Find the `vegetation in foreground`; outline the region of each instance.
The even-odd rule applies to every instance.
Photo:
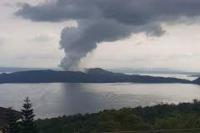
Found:
[[[187,131],[187,133],[195,133],[200,132],[200,101],[194,100],[193,103],[181,103],[177,105],[171,104],[172,105],[166,104],[162,104],[150,107],[125,108],[118,110],[105,110],[97,113],[89,114],[79,114],[71,116],[66,116],[55,118],[34,121],[34,115],[30,100],[26,98],[23,105],[23,109],[21,110],[20,117],[14,113],[11,113],[14,111],[9,111],[8,116],[8,124],[4,131],[8,133],[69,133],[94,133],[107,132],[130,131],[135,131],[144,130],[142,131],[158,130],[162,129],[163,130],[167,129],[169,133],[180,133],[184,132],[176,129],[193,129],[195,130]],[[174,131],[169,131],[169,129],[175,129]],[[164,131],[159,131],[161,133]]]
[[[151,107],[124,108],[119,110],[106,110],[98,113],[88,114],[83,115],[79,114],[71,116],[65,116],[56,118],[41,120],[36,121],[38,129],[39,129],[40,133],[72,133],[76,132],[83,133],[94,133],[114,131],[127,131],[161,129],[193,129],[200,128],[200,101],[194,100],[193,103],[182,103],[177,105],[171,104],[172,105],[164,104],[158,105]]]
[[[5,118],[6,118],[4,123],[8,123],[7,124],[1,125],[1,131],[4,133],[36,133],[38,132],[37,129],[34,119],[34,115],[35,117],[32,107],[32,105],[28,97],[24,100],[24,102],[21,112],[17,112],[15,111],[11,108],[8,109]]]

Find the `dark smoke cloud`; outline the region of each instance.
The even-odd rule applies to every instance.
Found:
[[[70,28],[66,27],[62,32],[60,44],[65,51],[66,55],[61,64],[61,66],[67,69],[74,68],[78,66],[80,60],[87,55],[87,53],[91,51],[96,48],[98,43],[106,41],[113,41],[126,38],[132,34],[140,32],[144,32],[150,35],[159,36],[163,34],[164,32],[160,26],[161,23],[165,22],[169,22],[177,20],[181,17],[186,17],[190,19],[200,15],[200,0],[58,0],[56,1],[43,3],[35,6],[25,3],[16,13],[16,15],[34,21],[44,21],[55,22],[69,20],[76,20],[78,23],[78,27],[74,28]]]

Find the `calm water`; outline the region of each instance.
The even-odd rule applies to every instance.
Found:
[[[68,84],[55,83],[51,84],[0,84],[0,106],[7,107],[11,106],[17,109],[20,109],[24,97],[29,96],[32,100],[35,111],[38,117],[42,118],[47,117],[51,117],[63,115],[67,115],[79,113],[96,112],[105,109],[117,108],[126,107],[135,107],[140,105],[144,106],[148,105],[152,105],[164,102],[171,103],[186,102],[191,101],[194,99],[200,99],[200,86],[196,85],[182,84],[139,84],[123,83],[101,84]]]

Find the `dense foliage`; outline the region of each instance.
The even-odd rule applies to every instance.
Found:
[[[7,132],[10,133],[19,133],[19,123],[17,122],[19,118],[18,114],[14,112],[12,108],[8,108],[6,115],[7,119],[7,124],[8,124],[6,128]]]
[[[81,115],[82,114],[78,114],[73,116],[65,116],[57,118],[48,119],[42,120],[36,120],[39,130],[40,128],[40,133],[70,133],[74,132],[85,133],[94,133],[106,131],[121,131],[140,130],[163,129],[181,129],[196,128],[200,128],[200,102],[196,100],[192,103],[182,103],[178,105],[173,105],[163,104],[150,107],[125,108],[118,110],[106,110],[98,113]]]
[[[5,133],[37,133],[38,130],[37,129],[34,119],[35,116],[34,113],[30,99],[27,97],[24,101],[23,107],[21,111],[22,112],[17,112],[13,110],[12,109],[12,108],[7,109],[6,117],[4,127],[2,126],[3,129]]]
[[[20,124],[20,133],[37,133],[36,124],[35,126],[34,117],[35,116],[33,112],[32,105],[29,98],[28,97],[24,100],[23,109],[21,110],[22,114],[22,118],[21,118],[22,120]]]

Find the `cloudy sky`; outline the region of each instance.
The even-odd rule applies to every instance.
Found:
[[[190,71],[200,71],[200,10],[200,0],[170,0],[166,1],[160,0],[139,0],[128,0],[124,1],[120,0],[28,0],[0,0],[0,54],[0,66],[33,67],[54,68],[60,66],[66,69],[81,67],[127,68],[166,68]]]

